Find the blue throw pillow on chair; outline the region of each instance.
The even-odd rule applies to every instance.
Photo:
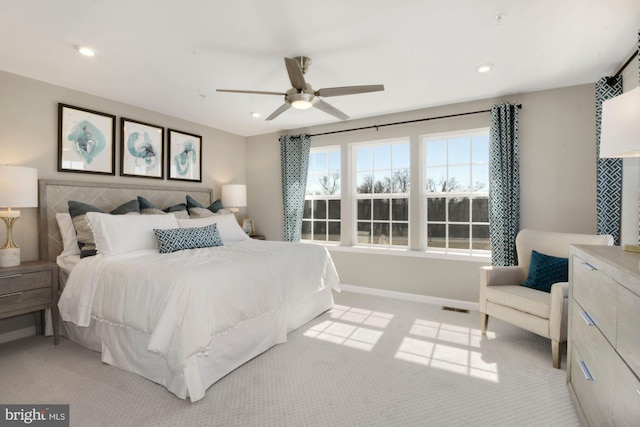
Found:
[[[527,280],[521,285],[534,289],[550,293],[551,287],[555,282],[568,282],[568,258],[561,258],[543,254],[533,250],[531,257]]]

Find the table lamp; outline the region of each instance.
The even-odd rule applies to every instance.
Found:
[[[235,184],[222,185],[222,203],[225,208],[226,209],[235,214],[238,212],[240,207],[244,207],[247,205],[246,200],[246,185]]]
[[[7,239],[5,245],[0,248],[0,267],[10,267],[20,265],[20,247],[13,241],[12,228],[14,223],[20,216],[20,212],[11,208],[20,207],[37,207],[38,199],[37,169],[33,168],[16,166],[0,166],[0,208],[8,208],[5,210],[0,210],[0,217],[6,223],[7,231]]]

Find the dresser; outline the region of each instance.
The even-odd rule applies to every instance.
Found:
[[[640,254],[623,251],[621,247],[573,245],[570,254],[569,319],[567,362],[567,384],[577,412],[584,426],[640,426]]]
[[[36,312],[36,331],[40,334],[44,333],[44,317],[42,312],[46,309],[51,308],[54,339],[54,344],[58,344],[59,338],[58,329],[59,317],[57,305],[58,289],[58,268],[55,263],[35,261],[31,262],[23,262],[20,266],[0,268],[0,319]]]

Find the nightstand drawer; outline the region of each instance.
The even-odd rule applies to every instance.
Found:
[[[52,291],[50,285],[48,288],[34,289],[36,290],[17,291],[0,295],[0,315],[16,311],[23,310],[26,312],[33,311],[27,309],[34,307],[50,304],[52,303]]]
[[[0,296],[17,292],[43,288],[47,288],[50,290],[52,282],[52,272],[47,270],[48,271],[40,271],[36,272],[11,274],[0,276]]]

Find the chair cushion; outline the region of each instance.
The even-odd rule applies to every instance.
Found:
[[[549,318],[550,314],[551,298],[551,294],[518,285],[504,285],[500,286],[488,286],[485,291],[487,300],[525,312],[529,313],[542,318]]]
[[[532,252],[527,279],[522,285],[539,291],[550,292],[552,286],[555,282],[568,282],[568,258],[561,258],[543,254],[533,250]]]

